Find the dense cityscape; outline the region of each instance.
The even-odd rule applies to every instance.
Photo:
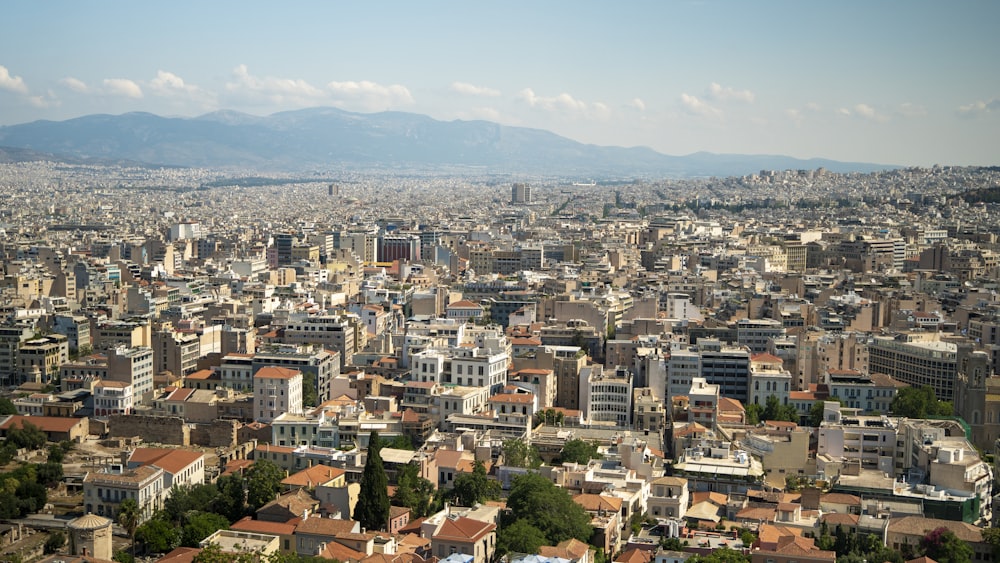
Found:
[[[340,561],[346,563],[821,563],[993,561],[1000,548],[992,507],[1000,443],[1000,168],[939,166],[843,174],[823,170],[764,170],[746,176],[676,179],[589,179],[483,173],[317,171],[285,174],[35,160],[0,164],[0,561]]]

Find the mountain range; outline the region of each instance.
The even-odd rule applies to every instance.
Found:
[[[786,156],[697,153],[684,156],[665,155],[645,147],[624,148],[580,143],[544,130],[507,126],[485,121],[441,121],[419,114],[399,112],[357,113],[326,107],[275,113],[264,118],[225,109],[193,118],[165,117],[139,112],[117,115],[97,114],[61,121],[40,121],[0,127],[0,160],[37,159],[52,154],[68,162],[89,161],[123,161],[172,166],[221,168],[250,168],[261,171],[370,170],[428,170],[566,176],[584,178],[734,176],[769,170],[825,168],[835,172],[870,172],[895,166],[821,159],[798,159]]]

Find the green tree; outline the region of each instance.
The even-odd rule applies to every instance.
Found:
[[[45,463],[37,465],[36,473],[38,482],[51,487],[56,485],[63,479],[63,466],[61,463],[48,461]]]
[[[173,524],[161,518],[153,518],[137,528],[136,533],[136,539],[143,547],[145,553],[166,553],[174,549],[180,545],[180,530]]]
[[[181,545],[188,547],[198,547],[200,542],[216,531],[222,529],[228,529],[229,523],[227,519],[223,516],[218,514],[207,512],[194,512],[187,517],[187,521],[182,528],[181,539]]]
[[[927,533],[921,540],[919,544],[922,554],[940,563],[970,563],[974,555],[974,550],[970,545],[962,541],[952,532],[946,528],[940,527]]]
[[[754,426],[758,425],[761,420],[763,409],[759,404],[754,403],[750,403],[745,408],[747,424]]]
[[[537,553],[541,546],[546,545],[548,541],[544,533],[525,519],[519,519],[500,529],[497,540],[497,556],[512,552],[525,553]]]
[[[264,505],[275,499],[281,487],[281,480],[285,478],[285,472],[270,460],[256,460],[246,473],[247,503],[251,511],[254,512]]]
[[[910,387],[903,388],[899,390],[890,405],[890,410],[894,415],[910,418],[924,418],[928,416],[949,416],[953,414],[953,408],[950,402],[937,400],[933,388],[929,386],[923,386],[918,388]]]
[[[55,553],[61,549],[66,542],[66,535],[60,530],[55,530],[50,533],[43,546],[43,552],[46,554],[50,554]]]
[[[26,448],[30,450],[35,450],[39,449],[45,445],[47,441],[45,433],[36,426],[28,421],[22,420],[20,428],[13,426],[7,430],[7,441],[13,444],[18,448]]]
[[[163,504],[162,517],[169,522],[176,524],[182,524],[187,513],[196,510],[218,512],[212,508],[219,494],[216,485],[208,483],[191,486],[174,486],[171,490],[169,495]]]
[[[824,419],[824,401],[820,400],[815,400],[811,406],[808,417],[810,426],[816,428],[820,427]]]
[[[567,491],[558,487],[546,478],[536,473],[527,473],[514,479],[507,502],[507,506],[514,520],[523,519],[543,533],[548,541],[549,546],[571,538],[575,538],[588,543],[593,533],[590,515],[579,505],[574,502]]]
[[[435,488],[433,483],[419,475],[419,468],[415,465],[407,464],[400,470],[397,480],[397,486],[391,502],[397,506],[403,506],[411,509],[413,518],[425,517],[436,511],[437,505],[435,501]]]
[[[122,501],[119,506],[117,516],[118,523],[125,529],[130,539],[131,551],[131,556],[133,560],[135,556],[135,534],[140,522],[140,509],[137,503],[134,499],[129,498]]]
[[[0,398],[0,415],[14,415],[18,414],[16,407],[10,399],[6,398]]]
[[[454,480],[452,492],[452,499],[458,506],[471,507],[478,503],[482,503],[488,500],[496,500],[500,498],[501,488],[499,483],[488,478],[483,462],[476,460],[473,473],[463,473],[457,476]]]
[[[528,468],[533,469],[539,467],[542,462],[537,450],[533,445],[530,445],[519,439],[509,439],[504,442],[502,448],[504,461],[504,465],[511,467]]]
[[[602,459],[603,457],[598,451],[598,443],[595,441],[588,441],[580,439],[571,439],[565,443],[560,455],[561,462],[571,462],[583,465],[587,464],[591,459]]]
[[[245,484],[242,475],[236,474],[219,477],[216,483],[218,494],[213,501],[212,508],[214,512],[224,515],[231,523],[236,521],[243,517],[246,513],[245,494]]]
[[[542,424],[551,425],[555,425],[557,426],[562,424],[564,419],[564,413],[553,408],[547,408],[535,414],[534,421],[534,425],[538,426]]]
[[[762,420],[797,422],[798,418],[797,412],[793,406],[789,405],[782,405],[778,397],[774,395],[768,395],[765,406],[761,416]]]
[[[983,541],[991,545],[992,549],[993,559],[995,561],[1000,561],[1000,528],[982,528],[982,537]]]
[[[380,454],[379,439],[377,431],[372,431],[369,440],[368,456],[363,471],[360,483],[359,498],[354,510],[353,519],[369,530],[384,530],[388,523],[390,508],[387,479]]]
[[[745,555],[738,551],[725,547],[726,548],[717,549],[706,555],[696,555],[688,559],[686,563],[749,563],[750,559],[749,555]]]

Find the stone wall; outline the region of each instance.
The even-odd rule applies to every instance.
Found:
[[[237,421],[220,419],[209,423],[201,424],[197,424],[191,429],[190,436],[191,444],[201,446],[231,448],[237,444],[237,431],[241,424]]]
[[[191,445],[190,426],[180,417],[145,416],[141,415],[111,415],[108,422],[109,437],[125,437],[140,436],[144,442],[186,446]]]

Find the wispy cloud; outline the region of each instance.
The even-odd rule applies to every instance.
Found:
[[[13,76],[5,66],[0,65],[0,89],[20,94],[28,94],[28,87],[20,76]]]
[[[46,108],[57,107],[62,104],[56,95],[52,90],[48,90],[44,95],[33,95],[26,98],[29,104],[37,108]]]
[[[170,99],[177,103],[184,104],[188,102],[195,102],[205,107],[212,107],[216,105],[216,95],[195,85],[187,83],[179,76],[169,71],[159,70],[156,77],[147,83],[149,90],[154,95]]]
[[[842,107],[836,110],[836,114],[847,117],[854,117],[875,122],[883,123],[888,121],[889,117],[875,109],[873,106],[863,103],[859,103],[849,108]]]
[[[396,84],[386,86],[368,81],[357,82],[353,81],[339,82],[330,82],[327,86],[335,101],[344,105],[359,107],[370,110],[385,109],[414,103],[414,98],[406,87]]]
[[[137,83],[129,79],[119,78],[103,79],[103,84],[105,89],[109,94],[126,97],[134,99],[139,99],[143,98],[143,91]]]
[[[65,77],[59,81],[60,84],[73,91],[79,93],[87,93],[89,89],[88,85],[83,81],[73,77]]]
[[[1000,99],[994,98],[987,101],[978,100],[966,105],[960,106],[957,111],[960,116],[967,117],[975,117],[990,113],[996,110],[1000,110]]]
[[[711,100],[723,102],[736,101],[751,103],[755,101],[755,94],[751,91],[746,89],[742,90],[735,89],[731,87],[725,87],[717,83],[712,82],[709,86],[706,98]]]
[[[900,116],[908,118],[915,118],[927,116],[927,111],[925,107],[921,105],[908,102],[906,102],[899,105],[896,113]]]
[[[631,108],[635,109],[641,112],[646,110],[646,105],[644,101],[640,98],[636,97],[631,100],[627,105]]]
[[[501,95],[500,91],[492,88],[474,85],[469,83],[456,81],[450,85],[450,90],[460,94],[473,96],[496,97]]]
[[[680,101],[683,108],[690,114],[717,119],[722,119],[722,111],[695,96],[683,92],[680,97]]]
[[[396,84],[386,86],[370,81],[331,81],[324,87],[318,87],[305,80],[267,76],[257,76],[250,73],[247,65],[241,64],[233,70],[232,79],[225,84],[226,91],[241,103],[261,105],[293,106],[304,107],[315,105],[330,104],[352,109],[381,110],[414,103],[413,97],[406,87]]]
[[[598,101],[589,103],[574,97],[568,93],[564,93],[554,96],[539,96],[530,88],[525,88],[518,93],[516,98],[524,102],[531,108],[562,115],[580,117],[588,119],[605,120],[611,116],[611,110],[605,103]]]

